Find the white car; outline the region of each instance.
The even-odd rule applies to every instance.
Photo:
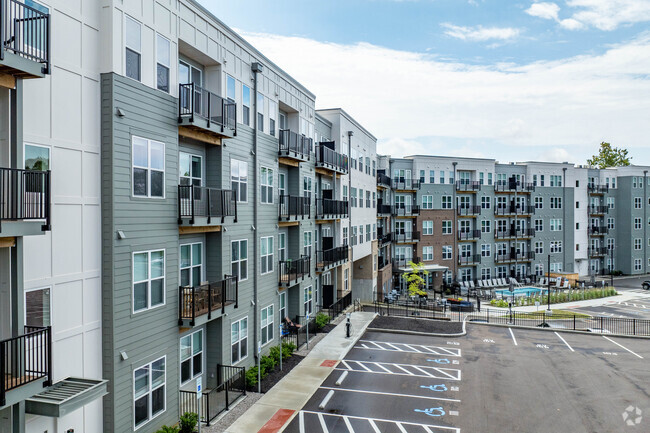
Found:
[[[608,330],[603,328],[587,328],[586,331],[589,332],[605,334],[609,334],[612,333]]]

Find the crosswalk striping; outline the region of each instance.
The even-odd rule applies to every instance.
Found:
[[[445,426],[402,421],[389,420],[385,419],[335,414],[301,410],[299,413],[299,429],[300,433],[306,433],[305,426],[307,417],[316,417],[321,428],[321,432],[314,432],[310,431],[309,433],[330,433],[326,423],[326,419],[336,418],[342,420],[347,431],[343,433],[355,433],[352,421],[358,422],[360,426],[368,426],[376,433],[380,432],[387,429],[391,426],[398,429],[400,433],[460,433],[460,428]]]
[[[364,373],[377,374],[404,375],[403,376],[431,378],[453,380],[461,381],[461,370],[457,369],[435,367],[431,366],[394,363],[353,360],[347,359],[341,361],[339,367],[335,368],[336,370],[351,371]]]
[[[359,340],[359,344],[354,348],[360,348],[372,350],[377,350],[412,353],[421,353],[429,355],[433,355],[459,357],[461,356],[461,348],[452,348],[433,346],[414,344],[399,343],[365,340]]]

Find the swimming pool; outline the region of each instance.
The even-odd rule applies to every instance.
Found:
[[[515,297],[522,296],[531,296],[538,295],[547,290],[535,287],[521,287],[514,289],[514,295]],[[496,290],[495,293],[499,294],[503,297],[513,297],[513,292],[507,289],[502,289],[500,290]]]

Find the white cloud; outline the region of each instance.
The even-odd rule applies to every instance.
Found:
[[[575,19],[571,18],[567,18],[567,19],[560,20],[559,23],[562,27],[567,29],[570,30],[579,30],[584,28],[585,26],[583,23]]]
[[[560,8],[557,4],[553,3],[541,2],[539,3],[533,3],[525,12],[529,15],[545,19],[549,19],[558,20],[558,15]]]
[[[572,154],[564,148],[559,148],[555,147],[547,150],[539,154],[534,159],[538,161],[551,162],[559,162],[557,163],[566,162],[575,162],[575,155]]]
[[[560,8],[556,3],[546,2],[535,2],[525,12],[530,15],[541,18],[554,20],[567,30],[578,30],[589,26],[607,31],[614,30],[621,25],[631,24],[650,21],[650,0],[567,0],[566,3],[572,16],[565,19],[559,19]]]
[[[505,40],[513,39],[520,34],[520,30],[515,28],[505,27],[507,28],[475,26],[475,27],[458,26],[448,23],[440,24],[445,30],[446,35],[459,39],[469,41]]]
[[[380,150],[395,155],[422,153],[448,154],[473,149],[490,157],[509,148],[513,160],[527,153],[531,159],[542,147],[576,149],[568,160],[583,160],[589,156],[584,149],[595,146],[606,137],[613,143],[643,152],[650,146],[650,124],[647,120],[650,104],[650,35],[610,48],[604,54],[579,56],[555,61],[544,61],[523,65],[504,64],[480,66],[442,61],[432,55],[393,50],[365,43],[348,45],[320,42],[304,38],[245,33],[247,39],[317,95],[317,108],[343,107],[380,140]]]

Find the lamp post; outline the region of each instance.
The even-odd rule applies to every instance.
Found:
[[[548,255],[548,262],[547,267],[548,265],[548,271],[547,276],[548,274],[547,283],[547,301],[548,309],[549,313],[551,311],[550,302],[550,261],[551,257],[549,253]]]
[[[610,286],[613,287],[613,280],[614,260],[614,249],[612,245],[612,248],[609,249],[610,255],[610,280]]]

